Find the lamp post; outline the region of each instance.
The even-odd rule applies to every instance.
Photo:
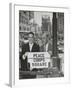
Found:
[[[52,32],[53,38],[53,42],[52,46],[53,44],[52,49],[52,61],[53,67],[56,67],[57,69],[57,62],[58,58],[57,49],[57,19],[56,14],[57,13],[53,12],[53,16],[52,23],[53,21],[52,26]]]

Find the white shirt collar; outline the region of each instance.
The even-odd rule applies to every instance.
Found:
[[[32,43],[29,43],[30,51],[31,51],[34,43],[30,44]]]
[[[33,43],[29,43],[29,45],[33,45]]]

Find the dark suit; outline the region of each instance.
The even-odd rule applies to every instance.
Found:
[[[50,52],[48,51],[52,51],[52,45],[53,44],[49,43],[47,51]],[[46,49],[45,51],[46,46],[45,49],[43,44],[40,48],[40,52],[46,52]]]
[[[21,60],[21,69],[24,70],[28,70],[29,65],[28,65],[27,61],[27,57],[24,61],[22,57],[26,52],[30,52],[30,50],[29,43],[25,44],[23,44],[22,47]],[[40,51],[39,44],[38,46],[35,42],[32,47],[31,53],[32,52],[39,52]]]

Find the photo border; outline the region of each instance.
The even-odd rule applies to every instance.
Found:
[[[43,85],[51,84],[64,83],[69,83],[70,81],[70,69],[69,56],[69,52],[70,48],[69,50],[68,39],[70,39],[66,36],[68,36],[68,31],[66,30],[69,30],[69,8],[65,7],[66,8],[62,7],[55,7],[39,6],[28,5],[18,4],[11,4],[10,7],[11,5],[12,17],[11,15],[12,20],[11,22],[12,26],[11,27],[13,28],[9,28],[12,30],[10,30],[12,35],[10,36],[11,38],[11,44],[12,42],[11,48],[12,48],[11,52],[10,69],[11,69],[10,76],[10,85],[11,87],[16,86],[29,86],[38,85],[36,86]],[[19,80],[19,10],[27,10],[40,11],[55,12],[64,12],[64,77],[47,78],[31,79],[26,79],[28,80],[22,79],[24,80]]]

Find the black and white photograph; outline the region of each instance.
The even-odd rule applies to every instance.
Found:
[[[1,41],[0,48],[1,53],[0,54],[0,79],[0,90],[4,89],[10,90],[10,88],[16,89],[27,90],[49,90],[47,89],[54,90],[72,90],[72,64],[72,41],[71,37],[72,35],[72,0],[1,0],[1,3],[0,8],[2,12],[1,11],[0,18],[1,23],[0,28],[1,28],[0,33],[0,37]]]
[[[57,77],[59,78],[64,77],[64,12],[41,11],[22,10],[19,10],[19,78],[20,80],[24,79],[28,79],[45,78],[57,78]]]

